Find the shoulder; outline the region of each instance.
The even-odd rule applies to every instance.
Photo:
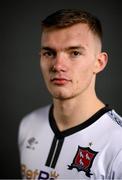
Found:
[[[48,119],[49,109],[50,109],[50,105],[47,106],[43,107],[42,107],[35,110],[34,110],[23,117],[20,123],[20,126],[22,126],[22,125],[26,126],[30,124],[32,125],[33,124],[41,122],[42,123],[41,121],[47,119]]]
[[[25,116],[24,116],[20,122],[19,126],[18,135],[18,140],[20,145],[24,140],[26,136],[27,138],[27,135],[33,132],[33,133],[37,133],[36,132],[39,128],[39,132],[41,128],[43,128],[44,125],[48,123],[48,118],[49,120],[48,116],[49,116],[50,105],[47,106],[43,107],[42,107],[32,111],[32,112],[29,113]]]
[[[115,110],[112,110],[108,111],[106,115],[107,115],[107,118],[109,122],[109,131],[110,129],[109,133],[110,133],[113,140],[115,139],[115,143],[117,140],[117,142],[120,141],[120,137],[122,136],[122,118]]]
[[[108,115],[114,123],[118,126],[122,128],[122,117],[114,110],[112,110],[107,113]]]
[[[122,118],[114,109],[110,109],[109,111],[104,114],[101,118],[100,124],[98,121],[99,125],[100,131],[99,131],[101,136],[103,133],[103,141],[105,140],[107,144],[107,145],[111,145],[109,146],[113,153],[114,149],[118,149],[122,148],[122,142],[120,138],[121,136],[122,138]]]
[[[109,142],[111,145],[111,149],[112,151],[116,151],[118,152],[121,148],[122,150],[122,143],[121,139],[122,135],[122,118],[115,110],[111,110],[109,111],[108,111],[106,115],[107,115],[108,118],[107,118],[109,122],[108,131]]]

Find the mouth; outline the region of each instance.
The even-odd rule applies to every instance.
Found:
[[[54,85],[61,85],[59,86],[64,85],[65,85],[69,83],[71,81],[65,78],[52,78],[51,81]]]

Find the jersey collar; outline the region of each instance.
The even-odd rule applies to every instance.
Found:
[[[107,112],[111,110],[107,104],[106,106],[102,108],[98,111],[92,116],[89,119],[82,123],[76,126],[63,131],[60,131],[56,123],[55,119],[53,115],[53,104],[50,108],[49,113],[49,122],[52,130],[57,138],[60,139],[73,134],[86,128],[91,125],[96,121],[103,115]]]

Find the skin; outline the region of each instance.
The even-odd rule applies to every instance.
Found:
[[[96,95],[95,88],[96,74],[103,70],[107,63],[107,55],[105,52],[101,52],[101,43],[99,39],[89,28],[87,24],[79,23],[67,28],[59,29],[50,29],[45,30],[42,34],[41,43],[41,53],[40,64],[43,76],[47,87],[53,98],[54,108],[54,116],[58,127],[60,131],[62,131],[75,126],[85,121],[101,108],[104,107],[104,103],[100,101]]]

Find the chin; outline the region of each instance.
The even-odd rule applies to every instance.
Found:
[[[48,90],[50,94],[51,94],[53,98],[61,100],[65,100],[75,98],[73,97],[77,96],[77,95],[76,91],[75,93],[70,89],[72,88],[67,89],[69,88],[62,88],[64,87],[60,88],[62,87],[58,88],[57,87],[55,88],[48,87]]]
[[[57,93],[51,92],[50,92],[53,98],[57,99],[62,100],[70,99],[71,97],[71,95],[70,97],[68,93],[56,92]]]
[[[52,97],[55,99],[61,100],[65,100],[74,99],[72,98],[76,97],[76,95],[72,95],[71,93],[71,95],[68,93],[51,93]]]

